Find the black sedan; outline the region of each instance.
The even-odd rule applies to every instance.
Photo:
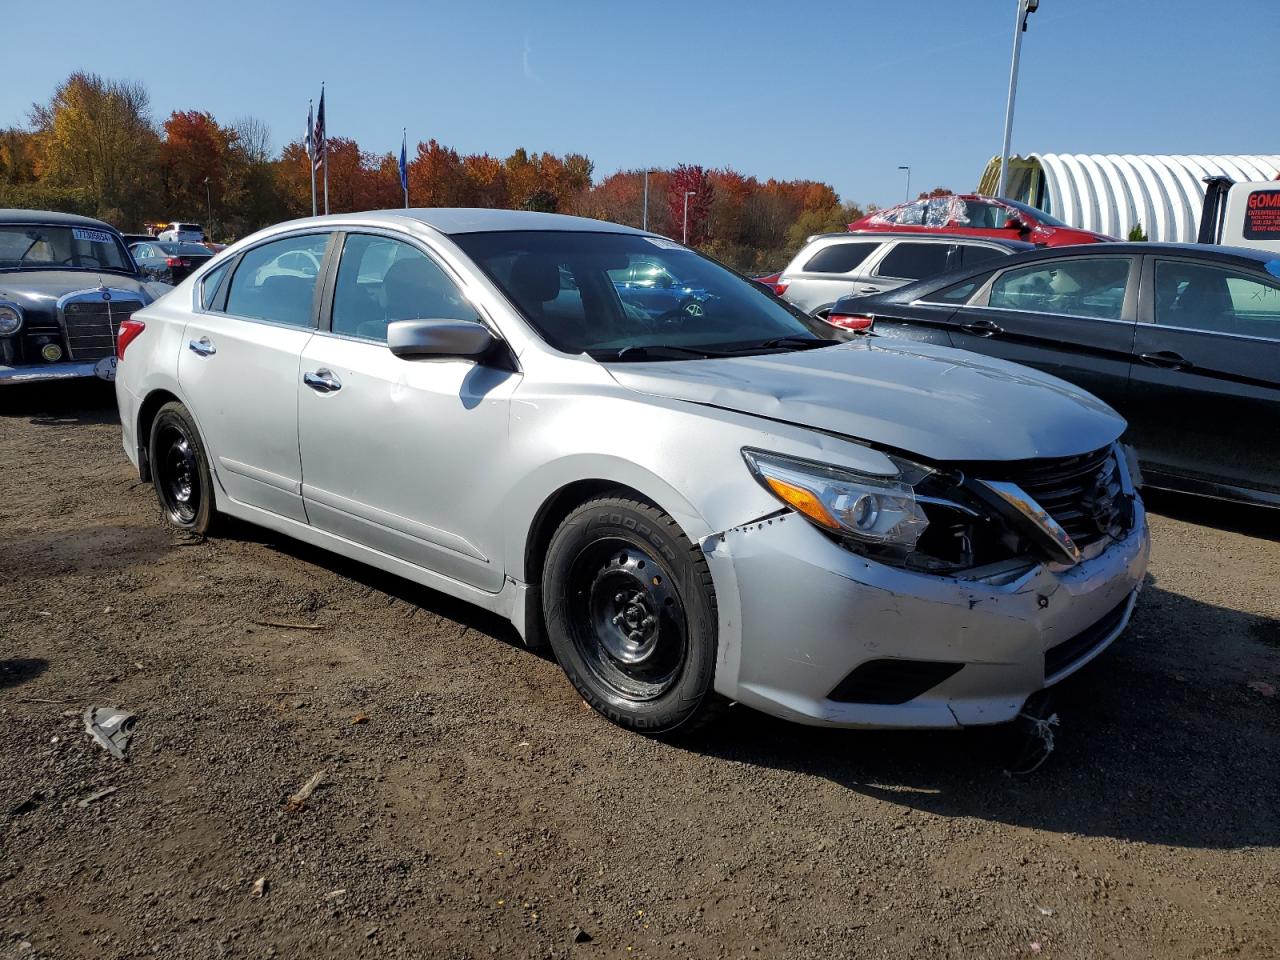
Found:
[[[1089,390],[1119,411],[1130,422],[1126,439],[1136,447],[1148,485],[1280,508],[1280,260],[1280,253],[1213,246],[1146,243],[1112,243],[1047,249],[1018,255],[981,269],[956,271],[874,296],[843,298],[832,308],[832,321],[847,329],[950,346],[1033,366]]]
[[[156,280],[175,285],[215,255],[211,249],[200,243],[161,241],[153,240],[132,245],[130,250],[140,270]]]

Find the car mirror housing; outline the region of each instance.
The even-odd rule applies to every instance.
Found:
[[[492,351],[499,341],[484,325],[476,321],[449,319],[394,320],[387,326],[387,345],[393,354],[404,359],[450,358],[479,360]]]

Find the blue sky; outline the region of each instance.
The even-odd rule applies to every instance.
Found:
[[[146,83],[157,119],[176,109],[206,109],[224,123],[251,114],[270,124],[276,149],[303,132],[308,98],[327,80],[330,134],[355,137],[365,149],[398,150],[402,125],[412,140],[434,137],[464,152],[508,153],[514,148],[587,153],[600,177],[618,169],[686,162],[734,168],[763,178],[807,177],[831,182],[846,200],[895,203],[904,195],[900,164],[911,164],[913,191],[939,185],[969,190],[1000,145],[1015,0],[810,0],[802,3],[747,0],[501,2],[222,0],[206,5],[133,5],[71,0],[56,5],[3,0],[0,15],[6,37],[0,126],[24,123],[32,101],[47,99],[57,83],[75,68]],[[1021,152],[1280,153],[1275,104],[1280,82],[1280,0],[1043,0],[1025,37],[1013,146]]]

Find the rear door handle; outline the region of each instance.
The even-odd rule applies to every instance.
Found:
[[[870,294],[881,292],[879,287],[868,285],[859,288],[859,293]]]
[[[1193,365],[1178,353],[1171,351],[1159,351],[1140,354],[1139,359],[1151,366],[1174,370],[1184,370],[1189,368]]]
[[[210,356],[216,354],[216,348],[212,342],[208,337],[202,337],[198,339],[189,341],[188,348],[193,352],[200,356]]]
[[[1000,334],[1004,332],[1002,327],[990,320],[982,319],[961,326],[961,329],[973,335],[981,337],[988,337]]]
[[[329,370],[323,368],[312,372],[304,372],[302,379],[307,386],[319,393],[332,393],[341,389],[341,381]]]

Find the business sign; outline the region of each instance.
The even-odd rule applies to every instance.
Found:
[[[1246,239],[1257,240],[1280,240],[1280,189],[1263,189],[1252,191],[1248,196],[1244,213],[1243,235]]]

